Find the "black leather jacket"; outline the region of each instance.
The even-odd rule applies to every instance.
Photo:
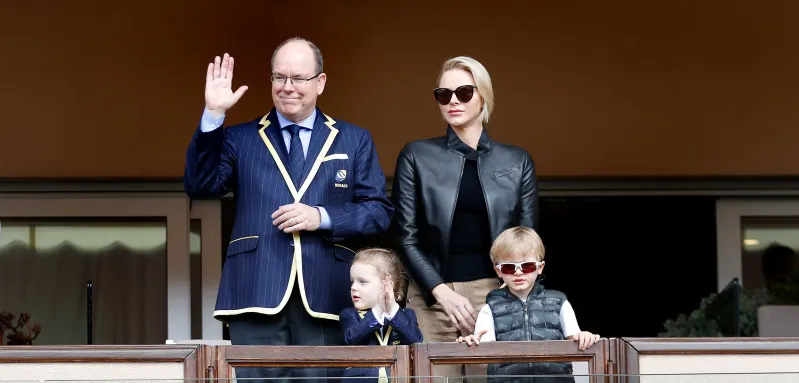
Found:
[[[394,226],[400,245],[401,254],[408,268],[410,276],[419,287],[428,306],[436,303],[430,291],[437,285],[445,282],[441,276],[446,267],[450,245],[450,231],[466,155],[471,150],[456,134],[449,126],[446,136],[412,142],[405,145],[398,158],[390,197],[395,207]],[[538,194],[534,162],[524,149],[490,140],[485,128],[478,142],[478,171],[486,202],[492,242],[503,230],[517,226],[536,227],[537,217]]]

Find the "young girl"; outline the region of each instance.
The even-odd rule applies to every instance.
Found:
[[[351,286],[351,296],[354,307],[344,309],[340,314],[340,321],[344,334],[344,345],[409,345],[422,342],[423,338],[414,310],[399,307],[398,301],[402,301],[405,281],[402,271],[402,264],[396,253],[385,249],[373,248],[359,251],[356,255],[350,270]],[[382,382],[388,382],[388,374],[385,367],[376,368],[347,368],[343,377],[376,377]]]

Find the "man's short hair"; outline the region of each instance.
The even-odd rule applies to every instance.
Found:
[[[323,57],[321,51],[315,44],[308,40],[301,37],[293,37],[283,41],[275,50],[274,50],[271,61],[272,68],[274,68],[274,62],[276,55],[280,49],[289,43],[296,42],[304,42],[308,44],[312,51],[314,55],[316,70],[315,75],[319,74],[323,72]]]
[[[540,237],[532,228],[521,226],[508,229],[504,231],[496,238],[491,247],[490,252],[491,261],[496,264],[503,260],[510,258],[523,258],[531,255],[537,261],[544,261],[545,249],[542,241]]]

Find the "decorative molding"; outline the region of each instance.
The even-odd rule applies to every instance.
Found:
[[[638,355],[690,355],[699,354],[703,355],[722,354],[799,354],[799,338],[622,338]]]
[[[146,363],[182,363],[184,367],[184,379],[196,379],[205,375],[205,366],[206,362],[204,346],[192,345],[86,345],[73,345],[71,346],[0,346],[0,363],[115,363],[125,362]]]
[[[48,362],[112,362],[131,361],[156,362],[177,362],[182,361],[194,354],[197,349],[197,345],[171,345],[135,346],[79,345],[72,346],[33,346],[29,347],[9,346],[0,346],[0,362],[35,362],[39,363]]]
[[[799,176],[709,176],[705,177],[540,177],[538,181],[539,194],[544,197],[573,196],[699,195],[718,196],[799,196]],[[82,193],[109,192],[184,192],[181,178],[160,179],[0,179],[0,193],[29,193],[78,192]],[[386,189],[389,194],[392,186],[390,177],[386,185]],[[232,198],[232,193],[228,193],[224,198]]]

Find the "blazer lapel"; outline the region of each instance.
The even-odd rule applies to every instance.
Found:
[[[302,186],[298,192],[300,199],[313,180],[321,164],[322,160],[326,155],[339,131],[334,125],[336,121],[325,115],[321,110],[317,108],[317,116],[314,122],[314,128],[311,135],[302,178],[303,179]]]
[[[264,143],[274,160],[292,196],[297,203],[300,200],[301,196],[293,182],[286,168],[288,161],[288,156],[274,109],[270,113],[263,117],[259,123],[261,126],[259,133]]]
[[[273,108],[267,116],[270,123],[265,129],[265,133],[277,152],[282,162],[285,166],[289,166],[289,159],[285,143],[277,117],[276,113]]]
[[[305,163],[302,177],[303,181],[308,175],[322,147],[330,133],[330,129],[325,124],[326,118],[324,114],[322,114],[320,110],[317,110],[317,115],[314,122],[314,127],[312,131]]]
[[[294,185],[286,168],[288,164],[288,155],[274,108],[271,112],[262,118],[259,124],[263,127],[258,131],[264,143],[272,155],[295,201],[299,202],[316,174],[321,164],[321,160],[325,157],[339,130],[334,127],[335,120],[323,114],[318,108],[317,115],[314,125],[303,171],[303,181],[301,185]]]

